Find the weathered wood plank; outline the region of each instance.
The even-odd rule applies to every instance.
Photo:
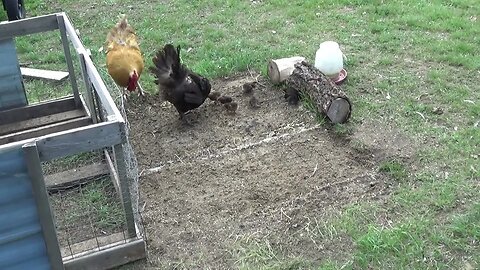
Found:
[[[69,37],[71,43],[76,50],[77,54],[81,54],[88,55],[88,54],[82,43],[77,35],[75,30],[70,20],[67,15],[63,12],[62,12],[58,15],[62,15],[64,19],[64,23],[65,29]]]
[[[74,257],[78,257],[78,255],[86,255],[90,252],[97,250],[102,247],[106,248],[111,247],[112,244],[125,243],[127,241],[125,232],[121,232],[113,233],[109,235],[96,236],[96,238],[92,238],[76,243],[71,244],[68,246],[60,246],[62,257],[66,260],[70,259],[73,255]]]
[[[86,70],[85,61],[85,56],[83,53],[79,53],[81,54],[78,54],[80,64],[82,72],[83,79],[85,84],[86,91],[85,95],[85,99],[84,101],[86,105],[85,106],[88,110],[89,115],[90,115],[93,122],[93,123],[97,123],[98,121],[97,113],[97,109],[95,105],[92,89],[92,85],[89,78]]]
[[[22,76],[28,77],[46,79],[60,81],[68,77],[69,73],[68,72],[39,69],[38,69],[22,67],[20,68]]]
[[[104,108],[107,113],[107,119],[111,118],[115,119],[119,121],[123,121],[123,118],[121,114],[111,96],[106,86],[98,72],[95,67],[92,61],[89,57],[85,57],[85,62],[87,73],[90,79],[98,96],[100,101],[100,105]]]
[[[92,91],[94,98],[94,99],[96,102],[96,108],[98,108],[97,113],[98,111],[98,118],[100,122],[103,122],[108,121],[107,118],[107,113],[102,109],[99,94],[98,96],[97,90],[96,92],[92,83],[92,89],[95,91]]]
[[[33,118],[67,111],[75,109],[75,104],[72,96],[62,98],[46,102],[43,102],[24,107],[7,110],[0,112],[0,125],[12,123],[27,120]]]
[[[78,109],[76,110],[68,111],[54,114],[35,118],[19,122],[2,125],[0,127],[0,135],[3,135],[17,132],[48,125],[60,122],[82,117],[86,115],[85,111],[82,109]]]
[[[119,183],[119,193],[123,206],[125,214],[127,225],[127,230],[129,237],[135,237],[136,235],[135,221],[134,216],[131,198],[130,187],[130,183],[134,181],[128,177],[126,163],[123,144],[118,144],[114,146],[114,152]]]
[[[127,240],[127,243],[120,243],[109,248],[83,256],[76,258],[64,261],[65,270],[98,270],[109,269],[135,261],[142,259],[146,257],[146,252],[145,241],[142,239],[137,239],[135,240]]]
[[[67,16],[63,13],[64,14],[57,14],[57,20],[60,33],[64,50],[64,54],[68,69],[69,75],[70,80],[73,92],[75,103],[77,108],[81,106],[81,102],[74,68],[68,39],[67,36],[64,19]],[[74,32],[73,35],[77,36]]]
[[[49,135],[39,138],[37,144],[40,154],[41,161],[46,161],[75,154],[99,149],[124,142],[125,141],[124,134],[122,135],[121,123],[117,122],[104,122],[75,129],[61,132],[54,135]]]
[[[64,190],[80,185],[84,184],[92,180],[110,174],[106,163],[95,163],[70,170],[49,175],[45,176],[45,181],[48,191],[53,192]]]
[[[97,101],[98,105],[103,107],[106,111],[108,115],[106,120],[109,121],[113,120],[124,121],[122,116],[120,112],[116,106],[106,86],[96,68],[93,62],[88,55],[86,50],[77,36],[76,36],[74,27],[72,25],[68,17],[65,14],[64,19],[64,23],[66,31],[70,38],[71,42],[77,51],[78,54],[83,54],[84,58],[85,70],[93,86],[95,93],[98,97]]]
[[[42,136],[58,132],[85,126],[89,125],[93,123],[89,116],[82,117],[57,123],[49,125],[31,129],[18,132],[1,136],[0,137],[0,145],[23,140]]]
[[[49,203],[48,196],[45,185],[38,150],[34,141],[23,146],[23,149],[27,166],[29,178],[30,178],[36,203],[38,210],[38,214],[47,251],[48,256],[52,269],[57,270],[63,269],[63,264],[55,227]]]
[[[107,167],[110,173],[110,176],[116,190],[117,194],[120,194],[120,183],[117,171],[116,170],[114,163],[111,158],[109,152],[106,150],[104,150],[105,159],[106,161]]]
[[[0,23],[0,39],[4,39],[25,35],[36,33],[44,32],[53,30],[58,29],[57,17],[56,14],[51,14],[49,15],[41,16],[15,21],[8,22],[4,22]]]

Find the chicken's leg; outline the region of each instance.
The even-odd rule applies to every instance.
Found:
[[[186,125],[189,126],[193,126],[191,122],[187,119],[189,118],[185,116],[190,113],[190,111],[186,112],[185,113],[177,110],[178,111],[181,123]]]
[[[145,91],[144,91],[142,86],[141,86],[139,82],[137,82],[137,84],[139,92],[139,96],[142,95],[140,96],[145,96]]]
[[[122,97],[124,100],[125,102],[127,100],[127,96],[128,96],[126,89],[127,88],[121,87],[122,93]]]

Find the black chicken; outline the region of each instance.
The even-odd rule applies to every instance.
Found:
[[[178,46],[176,50],[173,45],[169,44],[164,46],[163,50],[158,50],[155,56],[152,60],[155,66],[150,68],[150,71],[154,74],[156,78],[155,82],[158,86],[163,98],[173,104],[180,115],[180,118],[183,119],[185,113],[198,107],[203,104],[205,100],[208,96],[211,90],[211,85],[208,79],[201,76],[193,72],[180,63],[180,46]]]

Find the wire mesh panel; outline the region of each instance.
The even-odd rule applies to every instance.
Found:
[[[141,206],[139,206],[140,197],[139,186],[139,174],[138,165],[134,150],[129,138],[130,126],[127,116],[125,100],[123,97],[123,91],[118,87],[110,76],[105,68],[99,68],[98,70],[110,94],[125,122],[125,141],[122,148],[123,150],[123,156],[125,161],[126,171],[126,177],[129,182],[129,188],[132,204],[132,209],[136,224],[137,224],[137,229],[142,237],[145,237],[143,227],[143,223],[141,215]],[[99,110],[99,115],[107,115],[106,111],[100,107]],[[113,148],[107,150],[111,157],[115,155]]]
[[[55,219],[60,247],[64,258],[74,258],[94,250],[101,250],[116,244],[125,243],[133,237],[142,237],[143,227],[138,205],[138,171],[135,157],[130,145],[127,143],[114,148],[122,150],[122,155],[117,155],[112,147],[101,150],[91,151],[67,157],[57,159],[43,163],[43,169],[50,196],[50,200]],[[131,205],[125,205],[121,197],[122,191],[120,187],[115,184],[119,177],[128,179],[128,191],[122,194],[130,199]],[[121,170],[116,170],[121,162],[116,159],[120,156],[124,157],[125,175],[121,175]],[[133,233],[128,217],[133,217]],[[111,171],[109,167],[110,161],[116,171]]]
[[[108,176],[100,176],[91,182],[66,191],[54,193],[50,195],[53,210],[54,209],[59,241],[63,257],[73,256],[95,249],[101,249],[101,247],[121,241],[126,241],[125,226],[125,215],[119,198],[111,181]]]

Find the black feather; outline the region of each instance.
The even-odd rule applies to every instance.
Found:
[[[164,46],[163,50],[158,50],[155,56],[152,60],[154,66],[150,67],[150,71],[155,75],[157,84],[159,85],[159,89],[165,100],[166,100],[173,104],[182,117],[185,112],[201,106],[210,93],[211,89],[211,85],[208,79],[203,77],[200,75],[191,71],[182,64],[180,58],[180,45],[175,49],[173,45],[169,44]]]

